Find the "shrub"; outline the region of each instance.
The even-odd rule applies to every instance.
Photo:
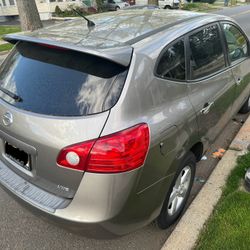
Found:
[[[55,7],[55,13],[58,17],[62,12],[62,11],[58,5]]]
[[[83,15],[84,15],[84,16],[89,14],[87,10],[85,8],[77,6],[70,5],[67,9],[63,10],[61,10],[59,6],[56,6],[55,11],[55,15],[59,17],[75,17],[80,16],[77,13],[72,10],[72,8],[76,9],[79,12]]]

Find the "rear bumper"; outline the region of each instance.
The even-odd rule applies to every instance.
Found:
[[[56,196],[36,186],[19,176],[0,161],[0,184],[15,198],[34,213],[44,217],[62,226],[75,232],[80,233],[93,238],[112,238],[118,235],[126,234],[136,228],[132,225],[127,225],[124,221],[120,224],[116,220],[117,217],[121,217],[122,211],[128,204],[129,196],[133,194],[134,184],[140,170],[133,171],[121,174],[108,175],[85,173],[82,181],[73,199],[68,199]],[[139,227],[146,223],[141,221]]]
[[[111,232],[101,225],[101,223],[76,223],[78,222],[68,220],[62,217],[57,216],[53,213],[51,213],[38,207],[34,206],[34,204],[30,203],[18,196],[14,193],[4,186],[0,185],[7,193],[21,205],[24,207],[32,213],[37,216],[41,219],[41,217],[44,221],[64,229],[72,231],[74,233],[82,235],[87,237],[99,239],[111,239],[117,237],[118,237],[118,235]]]
[[[166,191],[168,189],[173,177],[172,175],[163,178],[152,185],[138,192],[137,188],[138,180],[141,174],[142,168],[132,171],[119,174],[101,174],[85,173],[78,189],[73,199],[68,199],[56,196],[30,183],[15,173],[0,161],[0,184],[20,202],[33,212],[46,219],[70,230],[93,238],[111,238],[129,233],[146,225],[156,218],[159,215]]]

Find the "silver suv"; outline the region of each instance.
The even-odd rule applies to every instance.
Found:
[[[8,42],[16,45],[0,68],[0,152],[0,184],[20,200],[44,214],[72,228],[78,227],[86,234],[96,237],[126,234],[143,226],[156,219],[160,228],[166,228],[179,217],[186,203],[195,176],[195,166],[209,146],[236,112],[249,112],[250,75],[249,40],[239,26],[230,18],[215,15],[178,11],[154,10],[132,10],[90,16],[91,22],[80,18],[30,33],[11,34],[5,37]]]

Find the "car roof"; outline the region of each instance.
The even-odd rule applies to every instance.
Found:
[[[54,26],[49,27],[32,34],[38,37],[58,40],[59,39],[68,42],[80,43],[84,46],[106,47],[115,47],[128,42],[140,36],[158,29],[167,25],[175,25],[175,23],[203,15],[203,14],[193,12],[185,11],[161,10],[129,10],[125,11],[108,12],[89,16],[87,17],[95,23],[95,28],[90,31],[87,27],[87,24],[85,20],[81,18],[77,18],[76,20],[70,21]],[[102,40],[106,40],[105,44]]]
[[[12,43],[19,41],[39,42],[58,46],[98,55],[105,53],[108,53],[104,56],[123,65],[125,65],[129,63],[131,56],[125,58],[118,55],[132,53],[131,45],[151,35],[174,26],[181,23],[192,20],[195,21],[197,18],[209,16],[209,14],[204,14],[186,11],[174,10],[133,10],[109,12],[88,16],[89,19],[95,23],[95,27],[89,29],[87,26],[87,22],[82,18],[78,18],[32,32],[28,32],[8,35],[4,39]],[[116,59],[111,57],[117,57]]]

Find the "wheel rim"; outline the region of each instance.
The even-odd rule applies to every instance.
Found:
[[[189,166],[185,166],[187,167],[184,167],[177,178],[169,199],[168,206],[168,214],[171,216],[173,216],[179,209],[182,205],[186,197],[191,181],[191,167]]]

